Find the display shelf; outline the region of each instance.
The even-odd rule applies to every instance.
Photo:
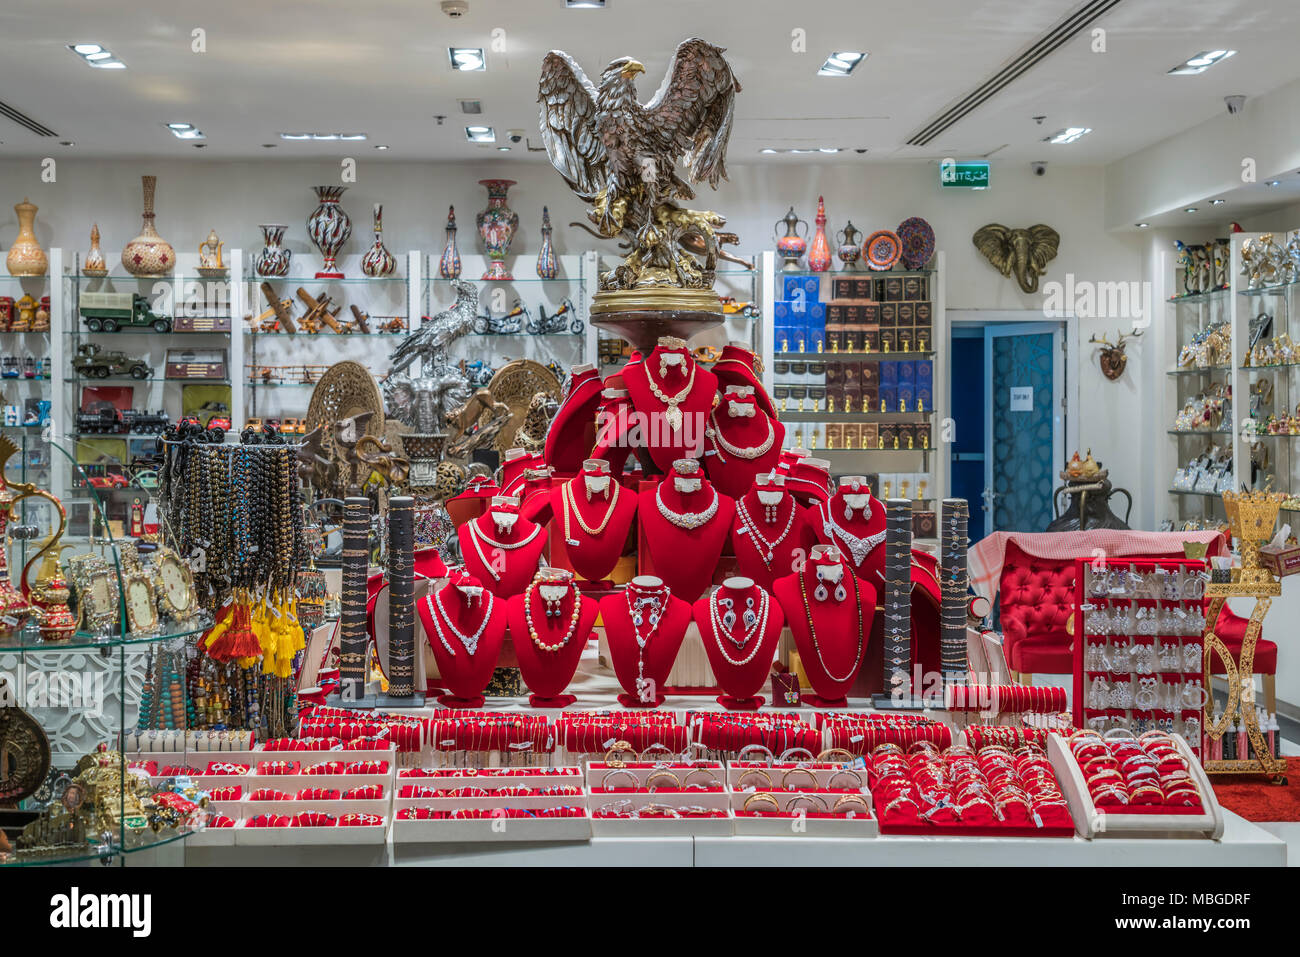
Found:
[[[1165,302],[1176,306],[1198,304],[1213,302],[1221,302],[1225,300],[1229,292],[1227,286],[1201,293],[1187,294],[1170,297]]]
[[[889,423],[898,422],[912,424],[923,422],[933,417],[934,411],[908,412],[850,412],[836,413],[821,411],[780,410],[779,419],[784,422],[880,422]]]
[[[817,352],[813,353],[787,352],[774,353],[773,357],[774,361],[824,361],[830,359],[847,359],[866,362],[903,361],[935,358],[937,354],[934,350],[917,352]]]
[[[1233,367],[1224,365],[1222,366],[1216,366],[1200,368],[1178,369],[1167,370],[1166,375],[1171,376],[1182,376],[1208,374],[1230,372]]]

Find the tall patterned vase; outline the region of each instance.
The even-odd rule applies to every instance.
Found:
[[[555,279],[558,274],[558,265],[553,246],[552,237],[553,230],[550,221],[548,208],[544,205],[541,231],[542,235],[542,246],[537,259],[537,275],[543,279]]]
[[[456,279],[461,275],[462,265],[461,259],[456,243],[457,225],[453,206],[449,206],[449,211],[446,226],[446,243],[440,259],[438,269],[440,277],[444,279]]]
[[[37,277],[46,275],[48,268],[48,260],[34,233],[34,222],[38,207],[25,198],[23,202],[14,206],[19,222],[19,233],[8,251],[6,262],[9,273],[14,276],[23,277]]]
[[[808,223],[797,216],[792,205],[785,217],[775,223],[776,227],[785,226],[785,235],[777,237],[776,248],[783,261],[783,271],[797,271],[801,260],[807,248]],[[805,235],[800,236],[798,230],[801,224]]]
[[[374,242],[364,255],[361,262],[361,268],[364,275],[374,278],[381,278],[393,275],[396,268],[396,259],[386,248],[382,239],[382,204],[375,204],[373,222]]]
[[[288,226],[282,224],[262,224],[258,227],[263,231],[264,247],[256,258],[254,264],[257,275],[264,277],[282,277],[288,274],[291,261],[291,251],[281,243]]]
[[[139,278],[156,278],[166,275],[174,268],[175,254],[172,246],[160,237],[155,228],[155,218],[154,205],[156,185],[156,177],[151,175],[142,176],[143,204],[143,219],[142,232],[125,246],[122,255],[122,263],[127,272]]]
[[[490,264],[481,279],[489,281],[508,281],[514,278],[505,264],[505,260],[518,225],[518,215],[507,206],[507,191],[516,181],[501,179],[489,179],[478,182],[488,190],[488,207],[476,215],[476,224],[483,240]]]
[[[825,212],[823,197],[819,196],[817,213],[815,219],[815,232],[810,245],[807,256],[809,270],[813,272],[821,272],[826,271],[830,268],[832,261],[831,249],[825,229],[827,220]]]
[[[341,195],[348,188],[344,186],[318,186],[313,188],[317,194],[319,205],[308,218],[306,222],[309,238],[320,248],[323,258],[322,269],[314,275],[319,279],[342,279],[344,274],[336,266],[336,256],[351,234],[352,226],[350,219],[340,206]]]
[[[102,278],[108,275],[108,268],[100,246],[100,233],[97,224],[93,224],[90,235],[91,243],[90,248],[83,262],[82,269],[83,274],[90,278]]]

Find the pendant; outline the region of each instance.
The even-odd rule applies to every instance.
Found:
[[[683,414],[676,403],[670,403],[667,408],[665,413],[665,417],[671,431],[681,431],[683,420]]]
[[[653,683],[650,679],[642,677],[637,677],[635,686],[638,700],[643,703],[650,703],[654,701],[655,697],[653,693]]]
[[[820,571],[817,574],[818,584],[815,589],[814,596],[818,601],[823,602],[827,600],[829,596],[828,591],[822,579]]]
[[[834,594],[835,600],[841,604],[847,597],[847,593],[842,582],[837,585]]]

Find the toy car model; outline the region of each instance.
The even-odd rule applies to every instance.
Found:
[[[206,428],[217,428],[227,431],[233,427],[229,414],[229,407],[222,401],[210,400],[202,405],[198,411],[198,416]]]
[[[119,473],[107,473],[103,475],[90,476],[87,480],[90,486],[100,489],[126,488],[130,483],[126,476]]]
[[[739,302],[733,297],[727,297],[721,297],[721,301],[724,314],[741,314],[748,318],[752,318],[759,315],[759,309],[753,302]]]
[[[147,298],[139,293],[121,292],[86,292],[80,296],[79,311],[88,328],[93,332],[114,332],[121,328],[141,327],[150,328],[159,333],[172,332],[173,322],[171,318],[157,315],[149,307]]]
[[[293,417],[285,417],[279,429],[282,434],[305,434],[306,429],[304,421]]]
[[[80,375],[95,378],[103,378],[126,375],[139,380],[148,378],[152,368],[141,359],[129,357],[120,351],[103,352],[96,343],[81,343],[77,349],[77,353],[72,362],[74,371]]]

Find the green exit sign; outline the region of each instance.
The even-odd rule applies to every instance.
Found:
[[[947,160],[940,163],[940,187],[949,188],[985,189],[989,187],[990,172],[990,164],[986,162],[959,162]]]

